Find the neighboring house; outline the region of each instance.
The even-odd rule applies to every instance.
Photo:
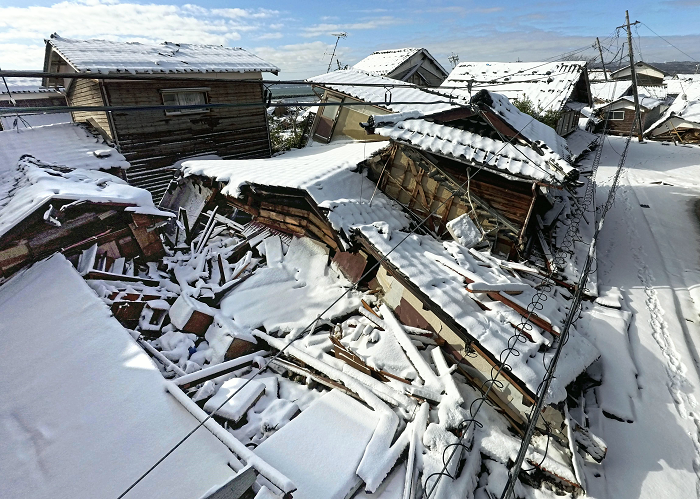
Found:
[[[214,104],[262,104],[263,97],[262,76],[263,72],[278,73],[277,67],[242,49],[219,46],[166,43],[155,45],[94,40],[72,40],[53,35],[46,42],[44,71],[113,74],[115,79],[64,79],[44,78],[44,85],[60,85],[65,87],[69,104],[73,106],[148,106]],[[224,158],[254,158],[269,157],[271,153],[265,108],[261,105],[249,107],[114,111],[81,111],[72,113],[75,122],[89,122],[117,146],[119,150],[133,166],[126,177],[131,184],[148,189],[157,201],[161,197],[173,175],[172,165],[183,158],[211,154]],[[151,80],[118,79],[121,74],[139,75],[161,73],[165,79]],[[243,84],[236,80],[255,80]]]
[[[700,82],[700,74],[678,74],[671,77],[666,77],[664,80],[664,87],[666,88],[667,96],[674,99],[685,92],[688,87],[696,82]]]
[[[596,130],[600,131],[605,125],[605,117],[607,113],[607,133],[614,135],[629,135],[634,123],[635,115],[635,105],[633,96],[624,96],[604,106],[600,107],[598,111],[603,119],[597,125]],[[663,108],[663,101],[640,93],[639,98],[642,126],[644,131],[652,124],[658,120],[661,115]]]
[[[402,83],[387,77],[372,75],[356,69],[336,71],[309,79],[314,86],[325,90],[313,125],[311,136],[314,140],[326,143],[337,140],[372,140],[360,125],[361,122],[366,122],[369,116],[402,112],[419,112],[424,114],[458,107],[457,103],[451,103],[449,99],[441,95],[426,92],[408,83]],[[384,140],[380,136],[373,140]],[[383,83],[392,86],[383,87]],[[332,104],[324,107],[324,103]],[[401,104],[407,102],[416,104]]]
[[[578,171],[570,165],[566,141],[551,128],[521,112],[504,96],[482,90],[472,100],[472,106],[443,111],[423,116],[402,114],[375,116],[370,119],[368,131],[390,139],[393,147],[379,158],[370,159],[370,167],[380,189],[415,213],[417,220],[426,217],[426,227],[438,234],[444,234],[448,222],[466,213],[477,222],[495,254],[513,258],[523,255],[534,232],[531,228],[536,214],[543,215],[552,205],[548,189],[557,190],[570,180],[577,177]],[[446,203],[450,192],[457,194]]]
[[[446,95],[457,95],[467,98],[483,89],[504,95],[512,101],[517,100],[521,101],[529,100],[537,112],[542,113],[552,112],[561,113],[555,129],[559,135],[564,136],[578,128],[578,122],[582,108],[593,104],[586,63],[582,61],[568,61],[545,63],[538,62],[514,63],[490,62],[462,62],[452,71],[441,87]]]
[[[637,84],[641,86],[663,85],[664,78],[669,74],[649,64],[642,61],[635,62],[635,70],[637,78]],[[612,80],[631,80],[631,70],[629,65],[609,74]]]
[[[0,130],[9,130],[13,128],[23,128],[71,122],[70,113],[46,113],[42,114],[36,113],[28,114],[20,108],[37,107],[49,107],[66,106],[66,99],[64,93],[59,88],[46,88],[41,86],[41,80],[37,78],[6,78],[7,86],[0,84],[0,107],[18,107],[17,113],[0,116]]]
[[[397,49],[377,51],[355,64],[352,68],[369,73],[415,84],[421,86],[435,87],[440,85],[449,74],[438,61],[424,48],[403,48]]]
[[[668,140],[679,141],[683,143],[689,142],[696,143],[700,143],[700,81],[684,86],[684,93],[679,95],[661,117],[661,118],[650,126],[646,133],[648,137],[657,140]]]

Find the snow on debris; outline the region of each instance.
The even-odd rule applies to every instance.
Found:
[[[391,73],[407,60],[421,50],[420,48],[404,48],[400,49],[382,50],[374,52],[357,63],[352,68],[380,76],[385,76]]]
[[[0,476],[0,496],[30,498],[76,498],[117,497],[176,441],[197,425],[196,419],[164,390],[164,380],[148,356],[134,341],[63,256],[56,255],[17,275],[0,288],[0,333],[5,347],[1,353],[0,370],[5,387],[0,416]],[[133,490],[134,496],[170,499],[199,497],[211,487],[224,482],[235,474],[228,464],[233,454],[207,430],[200,430]]]
[[[64,38],[54,34],[47,42],[78,72],[114,73],[118,72],[141,73],[177,73],[260,72],[279,72],[278,67],[241,48],[235,48],[213,45],[197,45],[166,42],[159,44],[145,44],[137,42],[120,42],[94,39],[88,40],[76,40]]]
[[[376,185],[364,176],[354,172],[362,161],[373,156],[377,151],[386,146],[386,142],[374,142],[362,143],[355,142],[337,145],[333,144],[296,150],[268,159],[205,161],[194,160],[183,163],[184,176],[197,175],[208,177],[226,184],[222,191],[224,195],[239,197],[243,184],[284,187],[306,190],[320,207],[329,209],[328,218],[334,229],[347,231],[354,225],[371,223],[379,219],[384,220],[394,228],[402,228],[408,226],[409,220],[399,207],[381,192],[376,193],[370,207],[369,202]]]
[[[52,199],[67,201],[87,201],[95,203],[121,203],[133,208],[129,211],[157,214],[168,217],[172,215],[156,209],[149,191],[131,186],[117,177],[97,170],[75,169],[67,169],[43,163],[30,156],[25,156],[18,164],[14,171],[7,171],[0,174],[0,237],[27,216],[44,205],[48,201]]]
[[[92,134],[82,125],[70,123],[59,124],[14,130],[0,131],[0,173],[14,169],[22,156],[29,155],[44,163],[72,168],[79,168],[89,170],[120,168],[124,169],[130,166],[122,154],[115,149],[107,145],[101,137]]]
[[[679,94],[668,109],[664,113],[661,118],[648,129],[647,133],[659,128],[664,123],[671,118],[675,118],[674,125],[678,128],[682,128],[685,121],[695,125],[695,127],[700,126],[700,81],[684,86],[684,92]]]
[[[493,284],[526,283],[528,290],[509,298],[525,309],[536,291],[533,283],[509,275],[497,268],[484,269],[466,248],[454,242],[439,242],[429,236],[411,235],[399,246],[389,253],[399,240],[403,240],[405,233],[387,230],[381,223],[358,228],[362,235],[432,301],[459,324],[488,351],[498,358],[514,331],[510,323],[520,324],[520,316],[499,302],[488,302],[489,311],[483,311],[476,300],[482,301],[478,293],[469,293],[464,276],[468,276],[472,281]],[[562,401],[566,396],[565,387],[590,365],[600,354],[594,346],[572,328],[552,385],[550,397],[551,402]],[[512,363],[512,373],[524,383],[534,394],[545,373],[540,345],[551,343],[546,337],[549,333],[533,328],[536,334],[530,342],[519,344],[517,348],[521,354],[518,361]],[[557,327],[563,324],[568,303],[558,290],[556,295],[545,301],[538,315]],[[546,352],[544,358],[549,359],[552,352]]]
[[[381,76],[371,75],[356,69],[340,70],[307,79],[308,82],[346,94],[363,101],[375,103],[375,106],[394,112],[403,112],[418,111],[426,114],[448,110],[459,106],[447,97],[423,90],[411,84]],[[362,84],[391,85],[387,88],[380,86],[355,86],[351,84]],[[400,102],[410,102],[413,104],[400,104]]]
[[[557,111],[563,109],[573,91],[575,86],[586,70],[586,63],[582,61],[569,61],[565,62],[521,62],[515,63],[493,62],[460,62],[440,87],[462,87],[459,89],[443,88],[443,93],[450,95],[458,95],[469,98],[468,82],[472,82],[471,94],[483,89],[502,94],[512,100],[525,98],[530,100],[536,108],[542,111],[552,110]]]
[[[308,238],[294,238],[281,262],[257,270],[255,274],[225,296],[221,301],[221,311],[224,316],[232,318],[237,325],[246,330],[250,330],[263,326],[266,331],[297,334],[310,324],[329,306],[334,305],[324,316],[324,322],[356,310],[360,304],[359,293],[350,293],[334,304],[333,302],[342,295],[351,283],[328,266],[328,251],[325,246]],[[275,306],[270,308],[269,298],[274,296]]]
[[[344,499],[361,481],[355,472],[378,423],[378,417],[376,413],[352,398],[334,389],[316,400],[311,406],[256,448],[256,453],[291,479],[298,487],[294,494],[295,499]]]

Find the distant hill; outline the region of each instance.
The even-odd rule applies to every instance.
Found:
[[[661,70],[673,75],[678,74],[693,74],[700,71],[698,68],[699,63],[694,61],[674,61],[670,62],[650,62],[649,64],[656,67]],[[620,66],[611,67],[606,65],[607,69],[614,71],[628,64],[623,64]],[[589,67],[602,69],[602,65],[599,63],[594,63]]]

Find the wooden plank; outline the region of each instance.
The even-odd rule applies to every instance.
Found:
[[[535,312],[530,313],[523,307],[506,297],[503,293],[497,292],[486,292],[487,296],[493,300],[503,303],[514,310],[524,318],[528,318],[534,324],[546,331],[558,337],[560,333],[554,329],[551,323],[547,320],[540,316]]]

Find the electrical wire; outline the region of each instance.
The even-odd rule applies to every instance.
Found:
[[[291,344],[311,334],[313,325],[317,322],[318,318],[315,318],[280,350],[260,369],[236,390],[231,393],[228,397],[203,420],[172,447],[146,471],[116,498],[121,499],[148,475],[210,419],[221,408],[250,382],[268,369],[272,361],[280,357]],[[433,216],[451,199],[457,194],[454,192],[444,200],[418,224],[413,228],[356,282],[352,285],[327,307],[324,311],[319,314],[319,318],[326,314],[329,310],[349,293],[357,288],[358,283],[370,275],[402,244],[410,237]],[[497,158],[499,153],[507,146],[509,142],[504,144],[501,149],[492,157]],[[535,118],[533,117],[520,131],[524,130]],[[477,171],[484,169],[485,164],[478,167]],[[467,181],[460,186],[462,190]]]
[[[640,23],[652,32],[652,33],[663,40],[677,50],[695,62],[700,62],[696,59],[685,52],[669,41],[668,40],[657,33],[646,24],[642,22]]]

